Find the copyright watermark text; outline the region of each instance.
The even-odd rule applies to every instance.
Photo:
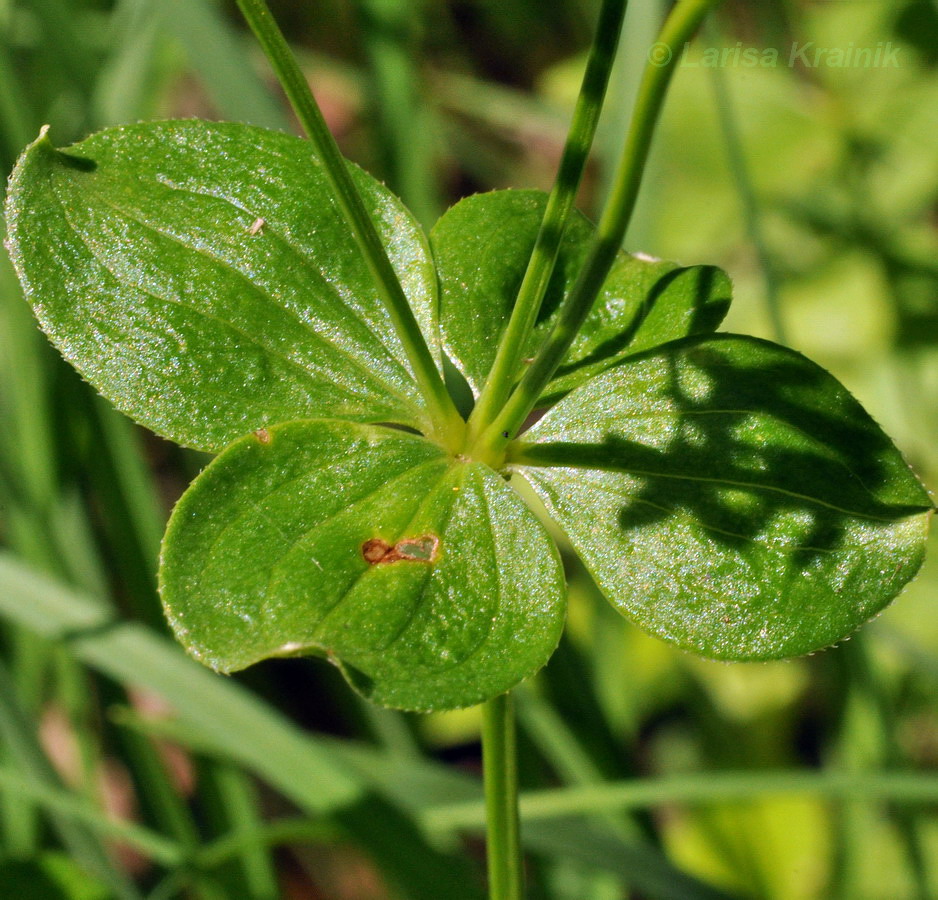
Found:
[[[679,57],[677,64],[682,67],[725,68],[834,68],[874,69],[897,68],[902,64],[901,46],[891,41],[880,41],[873,45],[857,45],[852,41],[843,46],[823,46],[814,41],[795,42],[784,48],[746,46],[740,40],[733,45],[721,47],[706,47],[698,54],[691,54],[691,44],[686,44],[678,51]],[[668,65],[674,60],[675,50],[666,43],[656,43],[649,49],[648,58],[651,64],[661,67]]]

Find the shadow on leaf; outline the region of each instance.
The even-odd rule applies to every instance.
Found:
[[[616,408],[610,401],[615,392],[604,394],[604,410],[597,416],[589,412],[589,398],[583,397],[573,413],[597,439],[585,441],[553,441],[524,445],[523,460],[526,464],[568,467],[623,474],[615,489],[629,498],[619,512],[618,525],[627,532],[675,516],[704,525],[715,542],[738,548],[751,541],[787,548],[803,566],[814,556],[839,549],[850,521],[891,522],[931,509],[928,499],[890,441],[853,398],[827,373],[797,354],[759,341],[722,336],[684,342],[622,366],[608,376],[623,379],[622,403]],[[564,432],[573,437],[579,429],[577,421],[565,424]]]
[[[725,315],[730,302],[730,297],[714,299],[715,288],[723,272],[714,266],[696,266],[689,268],[676,268],[662,275],[635,310],[632,319],[622,331],[599,344],[586,355],[557,369],[557,378],[587,367],[605,362],[610,364],[627,351],[659,300],[680,282],[682,291],[687,290],[692,291],[693,299],[688,305],[692,311],[687,329],[688,335],[713,331],[720,323]],[[684,283],[690,283],[692,287],[685,287]],[[596,303],[603,302],[601,296]]]

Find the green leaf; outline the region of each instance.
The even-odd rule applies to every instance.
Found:
[[[217,670],[231,672],[273,655],[324,654],[339,665],[356,688],[375,702],[412,710],[468,706],[506,690],[545,663],[560,637],[565,601],[563,575],[554,543],[514,491],[487,466],[452,459],[428,440],[398,431],[330,420],[290,422],[238,441],[222,453],[192,485],[174,510],[163,545],[161,590],[169,621],[189,652]]]
[[[321,415],[358,421],[387,421],[420,428],[426,414],[402,347],[388,320],[368,271],[334,204],[311,145],[297,138],[244,125],[190,120],[142,124],[103,131],[61,152],[43,135],[25,152],[12,176],[6,211],[11,255],[41,325],[66,358],[116,406],[155,431],[185,445],[212,451],[251,431],[276,422]],[[352,175],[374,217],[429,343],[436,348],[436,279],[422,233],[401,204],[371,177],[353,168]]]
[[[501,191],[469,197],[450,209],[433,228],[431,238],[441,285],[440,324],[444,348],[478,395],[495,357],[498,340],[508,321],[539,229],[548,195],[538,191]],[[620,253],[589,316],[541,401],[547,404],[627,356],[684,336],[714,330],[722,320],[730,303],[731,285],[725,273],[713,266],[680,267],[674,263]],[[557,308],[581,270],[595,229],[584,216],[573,215],[563,240],[554,273],[526,351],[532,357],[555,321]]]
[[[834,377],[796,353],[754,338],[725,335],[680,341],[612,369],[571,393],[534,426],[514,450],[515,463],[561,526],[607,598],[643,628],[685,649],[722,659],[769,659],[806,653],[838,641],[882,609],[920,568],[931,504],[928,496],[884,433]]]

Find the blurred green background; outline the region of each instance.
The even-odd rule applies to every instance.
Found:
[[[28,898],[353,898],[481,896],[477,711],[407,717],[361,704],[327,665],[316,661],[273,661],[226,681],[198,668],[168,639],[154,585],[159,540],[170,506],[206,460],[142,432],[92,394],[39,335],[4,255],[0,267],[0,894]],[[938,558],[934,552],[921,575],[877,621],[837,649],[794,662],[732,666],[697,660],[642,635],[597,598],[573,560],[568,634],[548,669],[518,691],[523,788],[560,790],[567,803],[562,819],[533,797],[527,834],[530,897],[574,899],[721,897],[887,900],[938,897],[938,615]],[[785,342],[829,368],[868,406],[927,485],[938,485],[938,7],[932,0],[728,0],[681,57],[626,248],[691,264],[716,262],[732,274],[737,295],[726,328]],[[271,4],[301,59],[331,127],[348,155],[388,182],[428,228],[445,207],[468,193],[505,187],[550,187],[599,5],[595,0],[280,0]],[[0,147],[6,171],[44,123],[60,146],[106,125],[155,117],[202,116],[295,129],[278,89],[232,7],[212,0],[0,0]],[[633,2],[580,207],[595,217],[621,144],[637,78],[669,3]],[[634,780],[648,790],[619,809],[591,813],[590,785]],[[902,775],[902,799],[883,798],[883,770]],[[777,774],[808,777],[796,791]]]

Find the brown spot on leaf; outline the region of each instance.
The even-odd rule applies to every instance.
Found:
[[[362,555],[366,562],[373,565],[403,561],[412,561],[432,563],[436,560],[440,542],[438,536],[429,534],[413,538],[405,538],[398,541],[393,547],[381,538],[373,538],[364,542],[361,549]]]
[[[393,549],[387,542],[379,538],[374,538],[365,542],[362,546],[362,554],[367,563],[376,564],[382,562],[385,558]]]
[[[272,438],[269,432],[266,428],[261,428],[253,432],[256,439],[262,444],[270,444],[272,439]]]

